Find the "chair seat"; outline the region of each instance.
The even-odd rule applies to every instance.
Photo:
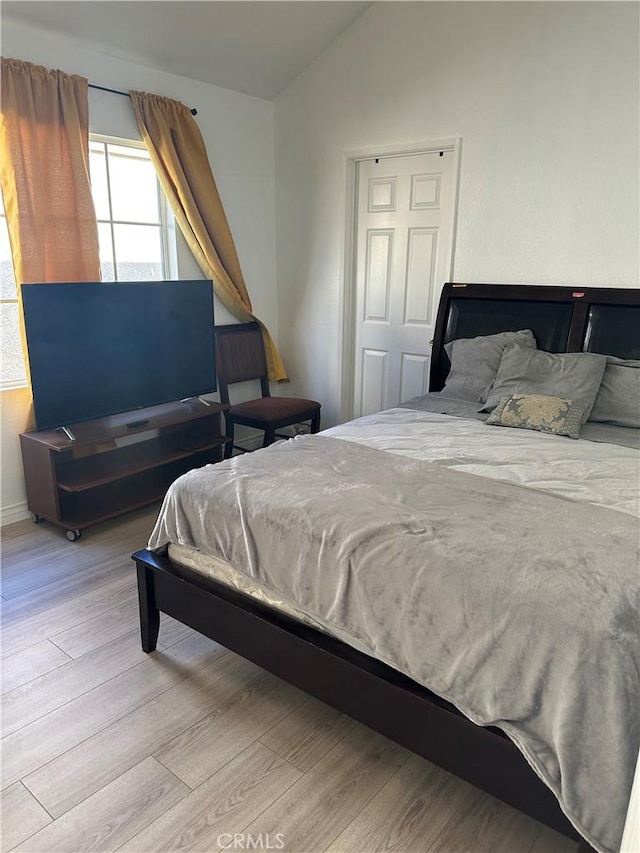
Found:
[[[320,409],[320,403],[309,399],[299,398],[275,397],[269,396],[248,401],[231,406],[227,412],[227,417],[247,418],[262,421],[266,423],[275,423],[289,418],[304,417],[309,418]]]

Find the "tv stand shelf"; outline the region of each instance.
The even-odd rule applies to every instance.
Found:
[[[76,540],[85,527],[161,500],[170,484],[182,473],[222,459],[225,441],[221,418],[225,405],[192,399],[67,426],[76,439],[70,439],[62,430],[34,431],[21,434],[20,438],[29,509],[36,522],[45,519],[67,529],[67,538]]]

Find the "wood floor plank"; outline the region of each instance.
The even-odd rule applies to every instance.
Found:
[[[473,789],[471,796],[466,800],[463,821],[459,815],[454,815],[447,823],[434,843],[424,849],[432,853],[449,853],[454,850],[464,853],[476,853],[480,850],[491,850],[491,853],[527,853],[536,840],[540,830],[540,824],[506,804],[486,795],[478,789]]]
[[[113,569],[114,546],[122,556],[120,566],[129,568],[131,552],[144,545],[154,524],[156,513],[146,510],[123,517],[117,525],[105,524],[91,528],[81,539],[74,543],[69,543],[61,529],[48,524],[32,525],[33,535],[10,539],[3,545],[3,564],[2,568],[3,594],[8,600],[39,590],[43,598],[60,594],[60,590],[84,583],[92,573],[99,572],[110,562]]]
[[[138,615],[139,611],[137,597],[132,596],[130,601],[109,610],[92,619],[74,626],[52,636],[51,640],[72,658],[78,658],[91,652],[133,631],[138,629]]]
[[[285,718],[260,737],[261,742],[305,773],[351,730],[351,721],[345,715],[314,698],[309,698],[306,702],[297,707]]]
[[[300,777],[301,773],[261,744],[257,743],[248,748],[121,848],[129,853],[162,853],[181,850],[210,852],[221,849],[217,837],[233,835],[240,832],[255,819]]]
[[[564,836],[545,826],[540,826],[540,831],[529,852],[530,853],[577,853],[578,849],[578,843]]]
[[[119,574],[116,570],[115,576],[107,580],[106,576],[98,585],[67,600],[62,600],[50,608],[32,613],[21,614],[16,618],[4,623],[4,607],[13,605],[21,599],[15,599],[3,605],[3,627],[0,633],[0,649],[3,657],[15,653],[78,624],[89,620],[112,608],[134,600],[137,594],[134,577],[127,572]]]
[[[115,850],[186,796],[190,789],[152,758],[147,758],[71,810],[30,837],[15,849],[21,853],[91,853],[108,853]]]
[[[66,658],[67,663],[57,671],[45,674],[9,692],[0,699],[3,737],[61,707],[128,670],[146,661],[149,657],[142,649],[138,631],[135,630],[77,659]]]
[[[12,525],[7,525],[2,528],[3,536],[2,548],[3,554],[10,560],[8,568],[20,564],[29,566],[30,555],[41,553],[44,548],[54,549],[64,541],[52,527],[36,526],[29,519]]]
[[[28,787],[54,817],[58,817],[158,749],[166,742],[211,712],[218,704],[222,704],[242,686],[250,676],[259,674],[259,668],[227,652],[196,672],[187,670],[189,677],[175,686],[66,752],[25,778]]]
[[[61,603],[68,603],[75,596],[80,596],[102,587],[105,580],[110,581],[126,577],[135,579],[131,567],[124,562],[114,565],[112,558],[106,557],[93,561],[88,550],[78,565],[79,571],[70,574],[51,584],[47,584],[16,596],[5,595],[7,600],[2,607],[3,626],[8,626],[23,619],[27,615],[31,617],[45,613]],[[45,568],[51,557],[47,554],[42,557]],[[63,567],[69,559],[62,554],[60,560]]]
[[[168,648],[172,645],[184,639],[188,636],[194,633],[193,629],[179,622],[166,614],[161,614],[158,642],[158,647]]]
[[[6,525],[2,526],[2,536],[13,539],[21,536],[25,536],[34,532],[34,522],[30,519],[22,519],[22,520]]]
[[[0,849],[7,852],[25,839],[52,821],[51,817],[21,782],[17,782],[5,789],[0,799],[1,810],[0,831]]]
[[[63,539],[64,544],[44,542],[39,549],[24,553],[20,552],[19,557],[11,560],[8,567],[4,567],[2,572],[4,596],[12,606],[5,609],[11,616],[24,610],[27,601],[30,605],[41,602],[43,607],[47,607],[76,590],[86,588],[88,584],[98,584],[108,571],[109,565],[114,571],[113,550],[109,543],[89,542],[83,539],[73,544]],[[133,550],[140,539],[129,535],[122,543]],[[125,558],[116,567],[123,572],[131,571],[132,567]]]
[[[292,708],[306,700],[306,694],[269,673],[262,672],[212,712],[182,732],[154,753],[155,757],[192,788],[196,787],[256,740],[278,721],[287,716]]]
[[[396,850],[400,851],[427,850],[436,840],[449,821],[455,816],[462,821],[467,802],[476,789],[416,755],[412,755],[409,759],[372,799],[329,847],[330,853],[359,853],[363,850],[373,853],[380,851]]]
[[[348,825],[373,796],[382,788],[409,756],[406,750],[371,730],[354,723],[354,730],[335,747],[258,818],[245,829],[247,833],[273,836],[281,832],[285,851],[323,851]]]
[[[44,540],[24,551],[21,549],[3,570],[3,588],[5,599],[10,600],[41,590],[44,597],[49,593],[56,594],[55,586],[61,584],[65,587],[71,588],[83,579],[92,561],[94,569],[103,567],[110,554],[102,549],[90,549],[82,539],[82,547],[71,544],[64,538],[60,541]],[[10,557],[8,551],[19,548],[21,543],[13,541],[8,548],[3,548],[5,558]]]
[[[189,674],[195,675],[194,665],[184,665],[184,661],[198,657],[198,666],[204,665],[212,656],[213,642],[196,634],[196,638],[188,638],[182,643],[160,653],[149,656],[141,663],[5,737],[2,742],[3,756],[2,777],[4,786],[26,777],[110,725],[184,680]],[[29,784],[39,801],[50,811],[47,805]]]
[[[46,639],[4,659],[1,668],[1,683],[0,694],[5,694],[59,667],[70,660],[70,656],[50,641]]]

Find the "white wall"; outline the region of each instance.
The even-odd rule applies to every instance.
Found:
[[[97,53],[58,35],[2,21],[2,54],[85,76],[92,83],[121,90],[138,89],[174,98],[198,109],[197,121],[202,132],[212,167],[230,224],[255,312],[277,336],[273,106],[271,102],[162,72]],[[2,406],[1,419],[2,523],[6,524],[26,515],[25,493],[20,456],[18,434],[25,428],[28,402],[27,391],[0,391]],[[92,132],[133,139],[140,138],[132,108],[127,98],[90,89],[90,128]],[[184,243],[179,254],[179,275],[185,278],[203,277]],[[216,300],[216,323],[229,322],[233,319]]]
[[[458,220],[453,279],[458,281],[627,286],[638,285],[638,5],[630,3],[522,2],[391,2],[374,5],[276,100],[276,179],[279,339],[281,352],[295,381],[293,390],[322,401],[324,426],[340,419],[341,348],[346,192],[346,152],[462,136]]]

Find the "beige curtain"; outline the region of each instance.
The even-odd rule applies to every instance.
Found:
[[[98,232],[89,179],[88,140],[88,84],[86,79],[18,60],[2,57],[1,62],[0,138],[0,182],[6,215],[19,300],[21,284],[31,282],[100,280]],[[28,369],[25,345],[25,363]]]
[[[18,60],[2,58],[0,117],[0,177],[11,242],[16,278],[19,283],[31,282],[95,280],[100,279],[100,269],[97,224],[89,181],[87,80]]]
[[[132,91],[130,95],[142,135],[156,169],[161,184],[179,225],[203,273],[213,280],[216,294],[233,315],[244,323],[256,319],[254,315],[231,233],[208,159],[202,135],[188,107],[179,102],[155,95]],[[287,374],[275,345],[266,327],[258,320],[262,328],[270,380],[287,380]]]

